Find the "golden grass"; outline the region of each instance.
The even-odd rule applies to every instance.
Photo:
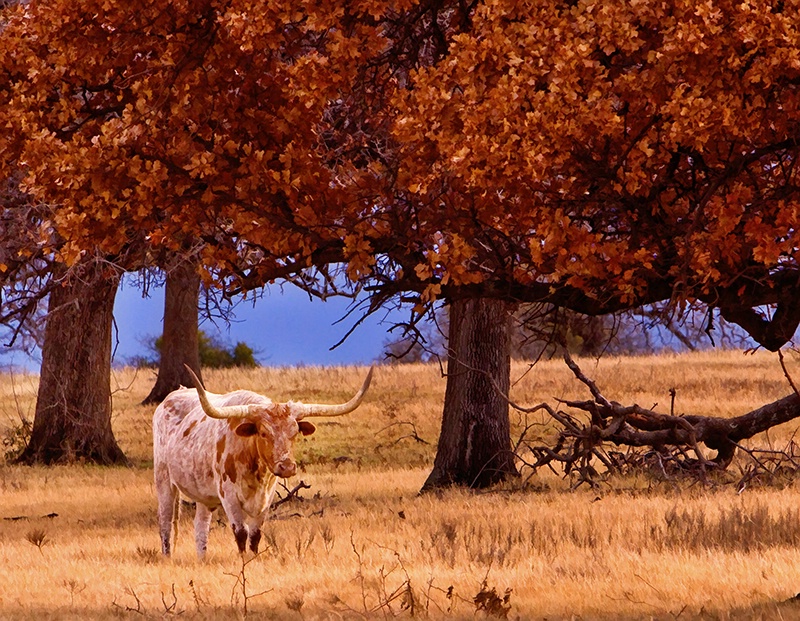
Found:
[[[476,619],[475,596],[495,589],[501,606],[506,589],[511,589],[509,619],[731,618],[800,619],[800,607],[788,601],[800,588],[800,487],[748,489],[739,495],[732,486],[656,485],[645,477],[608,480],[599,490],[569,491],[570,482],[542,472],[525,488],[476,493],[455,490],[423,496],[416,495],[432,464],[444,390],[437,365],[379,367],[366,403],[346,420],[322,422],[316,434],[296,446],[302,471],[290,485],[301,478],[312,486],[299,501],[283,504],[266,527],[262,555],[245,567],[248,611],[253,618],[320,619],[408,617],[412,600],[415,616],[437,619]],[[173,559],[160,559],[151,468],[150,408],[137,405],[153,382],[149,372],[115,371],[114,428],[121,445],[136,465],[130,469],[73,466],[34,468],[0,465],[0,518],[0,531],[0,619],[77,619],[158,618],[175,614],[194,619],[235,619],[243,617],[245,601],[239,580],[242,565],[228,527],[215,521],[205,564],[195,560],[190,509],[181,521],[181,536]],[[677,389],[676,411],[725,416],[737,415],[787,394],[790,390],[774,355],[718,352],[688,355],[579,361],[609,398],[669,410],[669,388]],[[274,398],[329,402],[347,399],[363,379],[365,368],[311,368],[205,372],[205,381],[212,391],[254,388]],[[548,361],[525,373],[525,365],[515,364],[512,400],[528,405],[556,398],[587,398],[587,394],[560,361]],[[0,429],[18,423],[18,412],[32,416],[35,377],[0,378]],[[791,438],[799,424],[788,424],[753,442],[780,445]],[[427,445],[412,439],[410,422]],[[542,437],[553,431],[542,418]],[[524,420],[513,414],[517,431]]]

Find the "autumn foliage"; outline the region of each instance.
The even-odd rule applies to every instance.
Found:
[[[800,34],[796,26],[796,2],[524,2],[486,1],[476,8],[471,31],[454,37],[447,60],[416,72],[413,87],[399,95],[394,134],[404,149],[399,179],[421,204],[435,206],[425,224],[431,244],[416,274],[432,286],[489,283],[557,292],[565,304],[590,312],[662,299],[700,299],[749,329],[763,344],[774,349],[790,337],[797,325],[797,266],[797,135],[800,116]],[[777,303],[778,311],[770,328],[750,309],[758,303]]]
[[[343,35],[333,29],[342,12],[325,5],[298,7],[295,3],[225,2],[82,2],[75,4],[44,1],[18,7],[8,18],[1,49],[7,101],[3,123],[12,128],[3,144],[5,163],[26,168],[25,189],[37,198],[57,205],[52,218],[65,241],[61,254],[70,263],[95,245],[113,256],[132,246],[154,252],[183,250],[188,240],[203,239],[211,244],[207,264],[236,264],[243,239],[266,267],[274,267],[276,257],[307,258],[321,242],[344,237],[341,193],[318,152],[316,128],[324,108],[346,81],[352,63],[333,65],[325,52],[347,47]]]
[[[796,0],[630,2],[486,0],[482,2],[333,0],[321,3],[186,0],[168,3],[83,0],[76,4],[49,0],[8,8],[0,48],[3,136],[0,141],[4,170],[25,169],[24,189],[53,206],[52,221],[64,241],[60,255],[70,263],[93,247],[112,255],[134,247],[132,268],[200,241],[205,269],[233,289],[250,288],[313,265],[345,262],[348,276],[371,286],[377,303],[409,290],[418,293],[417,303],[479,296],[550,302],[593,315],[665,300],[680,304],[700,300],[774,350],[791,337],[800,319],[797,261],[797,142],[800,96],[800,35]],[[771,304],[770,316],[754,309]]]

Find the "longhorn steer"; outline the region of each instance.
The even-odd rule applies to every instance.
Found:
[[[315,432],[315,425],[303,419],[318,416],[341,416],[359,407],[372,378],[371,368],[359,392],[346,403],[339,405],[304,404],[297,402],[273,403],[269,398],[247,390],[241,390],[222,395],[207,393],[194,373],[189,369],[195,388],[182,388],[169,394],[156,410],[153,419],[155,487],[158,499],[158,517],[163,554],[168,557],[177,534],[180,494],[196,502],[195,539],[198,558],[205,557],[212,511],[221,504],[233,531],[240,553],[245,553],[248,542],[251,552],[257,553],[263,525],[277,485],[277,477],[290,477],[296,473],[296,464],[292,451],[293,443],[298,433],[309,435]]]

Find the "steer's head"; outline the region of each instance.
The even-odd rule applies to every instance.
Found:
[[[217,419],[228,419],[234,433],[241,437],[252,437],[261,441],[257,443],[259,454],[268,467],[276,476],[287,478],[295,475],[296,467],[292,451],[294,441],[298,434],[306,436],[314,433],[315,428],[314,424],[304,419],[312,417],[331,416],[340,416],[351,412],[359,406],[371,382],[373,369],[370,370],[360,390],[347,403],[334,405],[316,404],[307,404],[298,402],[276,403],[269,402],[218,407],[211,404],[200,381],[191,369],[186,365],[196,389],[202,407],[207,416]]]

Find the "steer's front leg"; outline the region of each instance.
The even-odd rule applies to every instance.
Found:
[[[259,545],[262,535],[260,528],[254,527],[250,533],[249,540],[249,544],[250,550],[253,554],[257,555]]]
[[[262,532],[261,528],[268,517],[271,498],[274,493],[274,485],[265,508],[263,510],[249,525],[250,539],[250,549],[252,553],[257,555],[260,542],[262,538]]]
[[[222,486],[221,495],[222,505],[229,523],[232,529],[238,548],[239,554],[244,554],[246,550],[248,538],[248,529],[246,525],[246,515],[241,505],[236,499],[236,490]]]
[[[248,532],[247,528],[244,524],[238,523],[240,524],[232,524],[232,528],[234,535],[238,548],[240,554],[245,554],[248,537]]]

